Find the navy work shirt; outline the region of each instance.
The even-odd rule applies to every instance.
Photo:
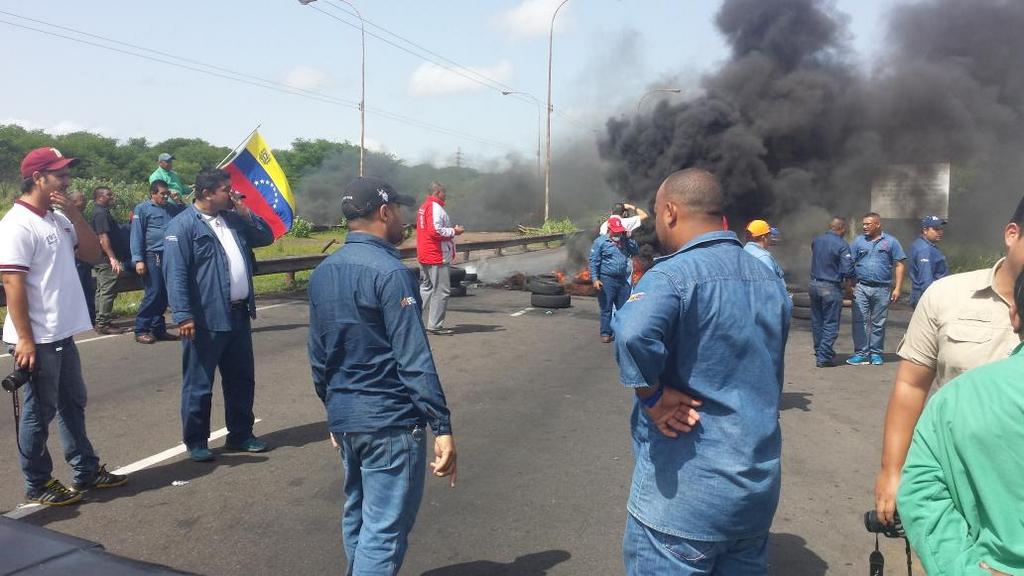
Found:
[[[197,326],[212,331],[231,331],[230,276],[228,259],[225,251],[213,230],[194,206],[190,206],[169,222],[165,232],[163,270],[173,322],[177,324],[192,319]],[[246,262],[249,287],[248,309],[251,318],[255,318],[255,291],[252,284],[253,266],[251,248],[271,245],[275,239],[268,224],[253,213],[252,222],[233,211],[224,211],[220,214],[233,235]]]
[[[410,427],[425,421],[429,423],[435,435],[451,434],[450,415],[438,377],[422,321],[418,285],[410,271],[399,261],[397,250],[383,239],[367,233],[350,232],[343,247],[326,258],[311,274],[308,287],[310,311],[308,348],[315,391],[326,406],[329,428],[332,433],[371,432],[394,427]]]
[[[865,235],[860,235],[851,243],[850,250],[855,262],[855,272],[858,282],[868,282],[874,284],[890,285],[893,281],[893,268],[896,262],[905,260],[906,256],[900,243],[896,238],[882,232],[879,237],[874,240],[869,240]]]
[[[174,217],[185,209],[184,205],[173,202],[167,202],[161,206],[150,200],[146,200],[135,207],[131,221],[130,232],[131,259],[133,263],[144,262],[146,252],[162,252],[166,226]]]
[[[922,236],[920,236],[911,244],[911,251],[910,276],[912,284],[911,295],[911,303],[916,303],[927,288],[935,281],[948,275],[949,271],[945,256],[941,250]]]
[[[628,510],[639,521],[660,532],[692,540],[719,541],[759,537],[768,533],[778,502],[781,480],[781,436],[778,411],[784,377],[784,360],[792,303],[781,278],[744,250],[735,234],[726,230],[703,234],[673,254],[658,259],[638,282],[626,304],[612,320],[620,381],[626,387],[668,386],[701,400],[700,421],[692,431],[671,439],[661,433],[638,401],[634,401],[631,422],[635,463]]]
[[[848,244],[837,234],[831,231],[827,231],[813,239],[811,248],[812,250],[810,280],[817,281],[839,283],[846,278],[853,277],[854,271],[853,259]]]

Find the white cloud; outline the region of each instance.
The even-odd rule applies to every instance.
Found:
[[[311,67],[303,66],[299,66],[289,71],[285,76],[284,83],[294,88],[304,90],[318,90],[328,85],[330,79],[327,73]]]
[[[500,22],[507,32],[516,37],[544,36],[549,33],[552,17],[562,0],[522,0],[517,6],[503,13],[500,17]],[[557,32],[563,28],[565,15],[560,12],[560,17],[555,20],[554,28]],[[565,6],[562,10],[563,13],[569,6]]]
[[[431,62],[424,62],[413,72],[409,82],[409,92],[414,96],[432,96],[482,90],[487,87],[478,82],[471,80],[472,74],[461,75]],[[470,69],[495,81],[503,82],[509,79],[513,69],[511,64],[507,61],[502,61],[495,66],[490,68],[469,67]]]

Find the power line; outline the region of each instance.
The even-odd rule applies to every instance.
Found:
[[[27,30],[84,44],[119,53],[262,88],[338,106],[358,109],[358,103],[316,91],[294,87],[287,84],[191,59],[186,58],[87,32],[0,10],[0,14],[6,15],[84,36],[166,57],[160,58],[52,31],[0,19],[0,23]],[[491,146],[510,149],[515,148],[507,143],[491,140],[384,110],[367,108],[367,111],[377,116],[439,133],[462,138]],[[165,58],[170,58],[181,61],[177,62]]]

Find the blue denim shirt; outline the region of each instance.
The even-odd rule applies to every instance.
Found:
[[[782,269],[770,252],[754,242],[749,242],[744,245],[744,250],[756,258],[776,274],[780,278],[784,278],[784,273]]]
[[[412,426],[427,420],[436,435],[451,433],[450,415],[438,377],[422,322],[418,283],[399,259],[397,250],[382,239],[366,233],[353,232],[348,235],[344,246],[325,259],[311,274],[308,287],[310,314],[308,345],[314,388],[326,407],[329,427],[333,433],[380,431],[386,428]]]
[[[928,287],[935,281],[948,275],[949,271],[946,259],[942,251],[936,246],[927,240],[923,236],[919,236],[912,244],[911,249],[910,277],[912,282],[911,301],[916,302]]]
[[[792,304],[782,280],[755,258],[744,251],[734,232],[718,231],[701,235],[675,253],[658,259],[639,281],[627,303],[612,319],[621,384],[631,388],[663,385],[685,392],[703,401],[698,426],[674,439],[662,435],[636,400],[631,419],[635,464],[628,509],[639,521],[658,531],[693,540],[720,541],[762,536],[768,532],[779,499],[781,436],[778,416],[784,369],[784,358]]]
[[[130,247],[132,263],[144,262],[146,252],[162,252],[166,226],[175,216],[184,210],[185,206],[171,201],[162,206],[155,204],[151,199],[139,204],[135,207],[130,225]]]
[[[189,206],[169,223],[165,232],[163,270],[173,322],[178,324],[190,319],[198,326],[211,331],[232,331],[230,307],[230,276],[227,255],[209,225],[194,206]],[[250,318],[255,318],[255,293],[252,283],[253,263],[250,248],[271,245],[275,239],[268,224],[253,213],[251,222],[231,210],[220,213],[234,236],[245,259],[248,270]]]
[[[848,244],[837,234],[831,231],[827,231],[812,240],[812,250],[810,280],[815,281],[840,283],[845,279],[854,277],[854,262]]]
[[[864,235],[860,235],[851,243],[850,250],[855,262],[855,274],[858,282],[868,282],[880,284],[891,284],[893,280],[893,267],[896,262],[904,260],[906,256],[899,241],[894,237],[882,232],[878,238],[870,242]]]
[[[606,235],[601,234],[592,243],[589,259],[590,274],[593,279],[599,279],[603,276],[607,277],[624,278],[629,275],[629,258],[638,253],[637,243],[631,239],[627,239],[619,243],[614,242]]]

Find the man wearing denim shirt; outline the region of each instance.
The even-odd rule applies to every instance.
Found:
[[[907,258],[898,239],[883,232],[879,213],[870,212],[863,217],[862,224],[864,234],[856,238],[850,245],[850,251],[853,258],[856,281],[852,314],[854,353],[846,362],[851,365],[882,365],[887,314],[890,303],[896,302],[900,296],[905,267],[903,261]]]
[[[782,280],[743,248],[735,234],[721,229],[723,196],[716,178],[704,170],[688,169],[670,175],[657,192],[654,209],[655,227],[661,247],[671,254],[658,259],[633,290],[633,294],[613,322],[621,383],[636,392],[631,422],[635,461],[624,541],[624,559],[628,575],[677,574],[760,575],[766,573],[768,532],[779,500],[781,440],[778,411],[783,379],[783,362],[792,305]]]
[[[369,177],[355,179],[342,196],[342,208],[350,229],[344,246],[319,264],[309,279],[310,320],[308,346],[315,390],[326,409],[332,443],[339,449],[345,472],[344,490],[346,498],[342,520],[343,540],[348,560],[347,575],[395,575],[400,570],[423,493],[426,452],[424,424],[429,423],[435,436],[435,460],[430,464],[436,477],[450,476],[450,486],[455,485],[456,457],[449,412],[436,370],[420,314],[419,286],[400,260],[394,246],[403,240],[401,205],[412,206],[415,200],[398,193],[382,179]]]

